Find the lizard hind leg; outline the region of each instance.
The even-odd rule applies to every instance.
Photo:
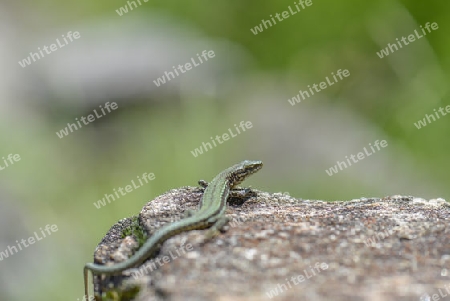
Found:
[[[206,239],[209,240],[215,237],[220,234],[220,232],[223,228],[229,221],[229,218],[225,216],[224,216],[216,219],[214,220],[216,221],[210,221],[214,223],[213,224],[207,231],[205,235]]]

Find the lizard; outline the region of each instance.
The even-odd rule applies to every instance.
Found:
[[[186,231],[210,228],[210,233],[217,232],[223,228],[227,223],[228,219],[225,214],[227,200],[235,187],[246,179],[247,177],[261,169],[263,165],[262,161],[257,161],[245,160],[220,172],[209,184],[204,181],[199,181],[199,185],[206,187],[199,203],[199,209],[194,212],[189,212],[187,217],[176,222],[164,226],[157,230],[144,244],[136,253],[126,260],[111,266],[106,266],[94,263],[87,263],[84,267],[84,274],[85,296],[88,297],[88,274],[90,270],[94,274],[119,275],[122,271],[142,264],[159,250],[161,244],[171,237]]]

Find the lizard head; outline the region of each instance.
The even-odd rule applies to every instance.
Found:
[[[232,186],[240,184],[246,178],[250,175],[258,171],[262,168],[263,164],[262,161],[245,160],[231,167],[231,181],[233,185]]]

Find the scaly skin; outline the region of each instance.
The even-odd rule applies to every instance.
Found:
[[[206,188],[199,204],[199,210],[192,215],[181,220],[165,226],[157,230],[135,254],[125,261],[116,264],[112,266],[106,266],[93,263],[87,263],[84,268],[84,277],[85,291],[86,299],[88,296],[88,272],[89,270],[94,274],[116,275],[129,268],[136,267],[144,262],[156,253],[162,243],[173,236],[185,231],[209,228],[216,230],[220,230],[228,221],[225,215],[226,207],[226,202],[230,194],[230,190],[235,186],[241,183],[245,178],[261,169],[263,165],[261,161],[253,161],[245,160],[226,169],[217,175]]]

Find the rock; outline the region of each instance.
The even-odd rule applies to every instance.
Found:
[[[232,300],[246,301],[275,299],[280,301],[299,300],[440,300],[450,295],[450,229],[447,225],[450,218],[450,205],[442,199],[426,200],[409,196],[396,196],[381,198],[362,198],[344,202],[331,202],[296,199],[281,193],[272,194],[254,190],[258,194],[241,204],[231,199],[226,213],[232,220],[226,227],[227,231],[210,240],[205,239],[205,230],[195,230],[177,235],[164,243],[158,256],[140,267],[127,270],[127,277],[102,278],[117,289],[123,279],[141,288],[135,299],[140,301],[161,300],[181,301]],[[183,218],[186,210],[196,209],[202,193],[200,188],[184,187],[167,192],[145,205],[139,216],[140,223],[149,235],[162,226]],[[113,262],[111,254],[115,253],[115,258],[128,258],[129,252],[123,256],[116,255],[122,240],[117,234],[118,230],[128,224],[122,220],[111,229],[98,247],[95,257],[97,262]],[[99,277],[96,276],[96,292],[99,288]],[[105,252],[104,245],[108,245],[110,252]]]

